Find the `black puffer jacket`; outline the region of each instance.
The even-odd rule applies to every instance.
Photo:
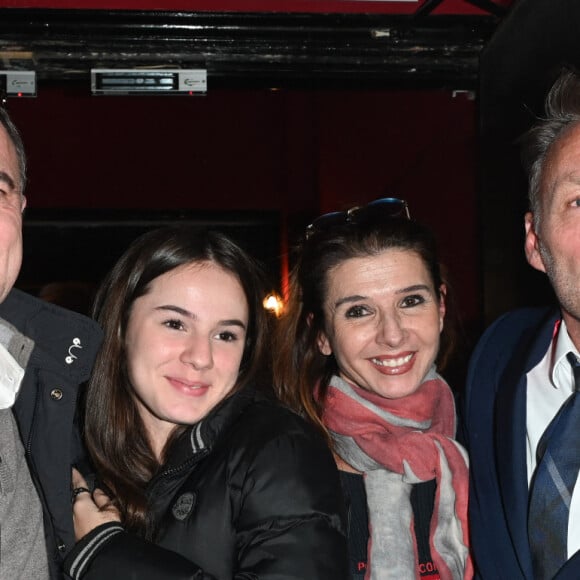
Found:
[[[51,578],[63,579],[62,560],[74,544],[74,533],[71,502],[71,465],[82,462],[84,452],[77,431],[74,426],[75,408],[80,384],[87,381],[102,338],[100,327],[89,318],[42,301],[13,288],[0,307],[0,316],[33,341],[34,345],[13,410],[23,442],[28,463],[43,506]]]
[[[337,470],[326,444],[318,434],[297,415],[247,389],[228,398],[178,441],[161,473],[149,485],[152,510],[160,527],[153,545],[111,524],[99,527],[81,541],[67,560],[66,567],[72,578],[108,580],[133,578],[141,580],[183,579],[340,580],[349,578],[348,570],[343,501]]]

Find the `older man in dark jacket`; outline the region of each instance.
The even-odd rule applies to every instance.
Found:
[[[71,465],[80,460],[81,446],[73,426],[78,385],[87,380],[100,340],[100,331],[97,325],[87,318],[41,301],[12,289],[20,268],[22,256],[22,215],[26,202],[23,192],[26,173],[24,149],[18,132],[4,111],[0,108],[0,527],[0,578],[22,578],[40,580],[47,578],[62,578],[62,560],[74,543],[70,489]]]

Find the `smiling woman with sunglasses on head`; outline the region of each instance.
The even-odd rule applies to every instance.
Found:
[[[455,412],[453,396],[445,381],[437,374],[435,363],[446,358],[449,344],[444,326],[447,289],[441,277],[434,241],[428,230],[410,219],[407,203],[395,198],[386,198],[346,211],[322,215],[308,227],[292,273],[290,306],[279,328],[275,381],[280,398],[319,427],[331,444],[349,505],[349,553],[352,579],[377,578],[459,580],[473,576],[468,544],[467,515],[468,468],[465,452],[455,441]]]
[[[259,271],[253,261],[236,245],[222,234],[178,227],[149,232],[134,242],[116,265],[97,294],[96,312],[106,334],[86,395],[85,438],[101,484],[92,494],[80,473],[73,472],[74,524],[78,542],[66,562],[67,573],[74,579],[201,580],[259,579],[264,580],[345,580],[347,575],[344,515],[340,485],[332,457],[319,433],[295,414],[259,394],[255,384],[263,367],[268,345],[267,315],[262,306],[264,291]]]

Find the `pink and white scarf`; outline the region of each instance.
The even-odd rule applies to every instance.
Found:
[[[474,573],[469,553],[467,513],[468,493],[468,461],[466,452],[454,439],[456,423],[454,399],[450,388],[433,367],[417,391],[401,399],[388,399],[350,384],[335,375],[330,382],[324,404],[323,421],[331,433],[337,454],[347,463],[363,473],[369,511],[370,534],[366,580],[414,580],[418,579],[417,552],[410,496],[413,484],[435,479],[437,485],[429,539],[431,555],[442,580],[471,579]]]

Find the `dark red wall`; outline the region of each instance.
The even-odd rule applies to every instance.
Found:
[[[9,108],[24,136],[30,160],[30,178],[27,192],[30,208],[110,208],[229,210],[278,210],[291,222],[386,195],[397,195],[408,199],[413,216],[433,227],[439,240],[442,255],[457,289],[462,316],[468,327],[480,320],[480,302],[477,245],[475,174],[476,142],[475,103],[464,94],[454,97],[450,91],[320,91],[210,90],[206,97],[91,97],[83,87],[41,88],[36,99],[9,100]]]

